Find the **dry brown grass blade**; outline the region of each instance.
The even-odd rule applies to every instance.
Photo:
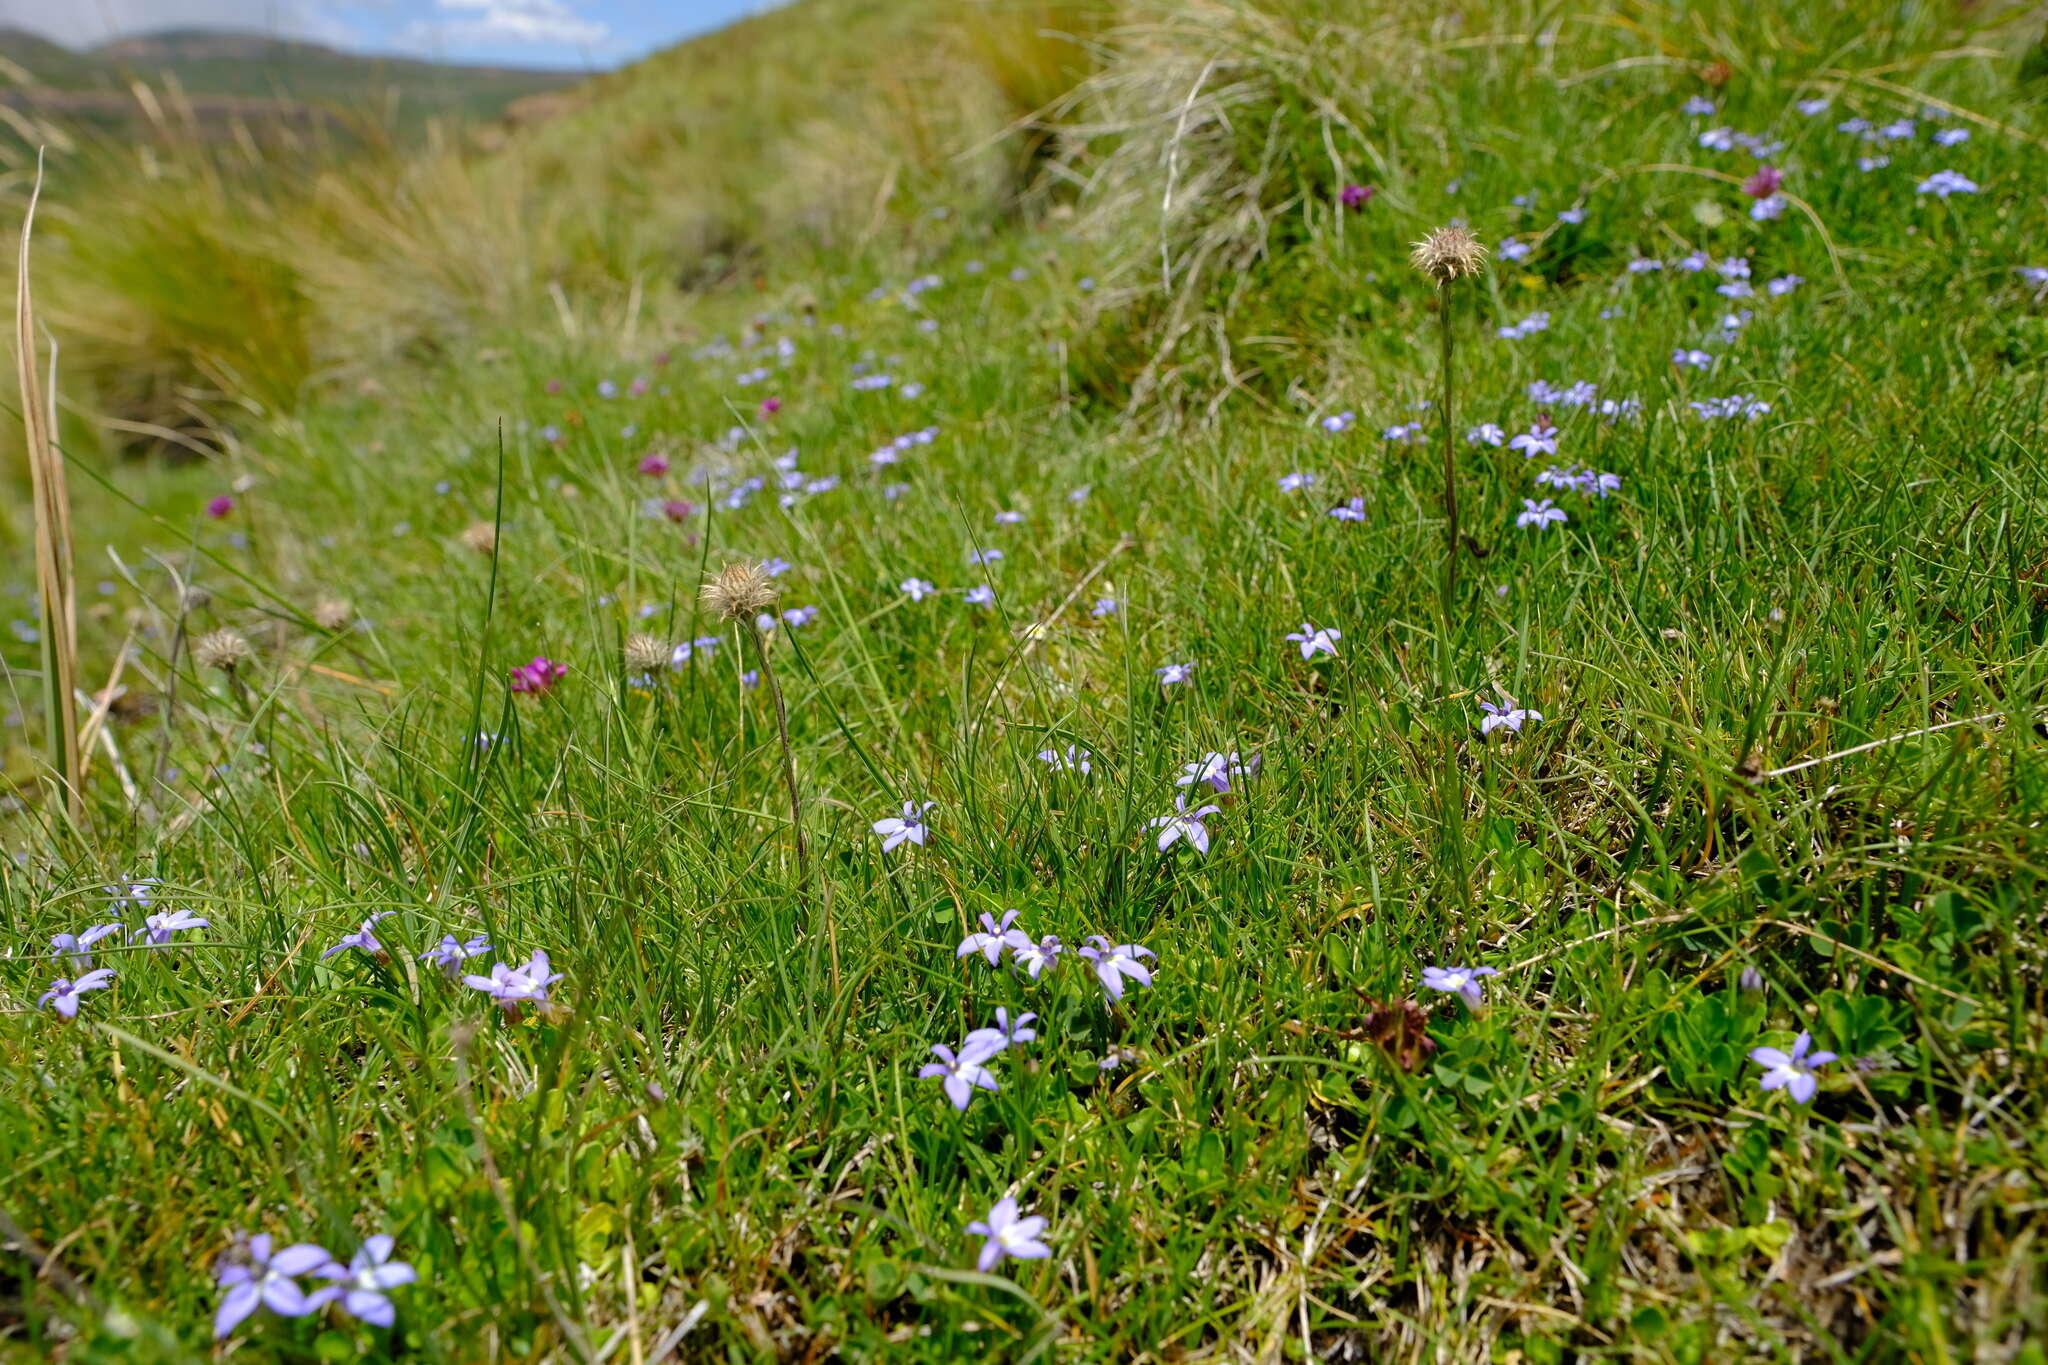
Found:
[[[43,617],[42,646],[48,756],[64,798],[67,814],[75,822],[81,815],[79,734],[74,683],[76,668],[76,624],[68,492],[64,466],[49,429],[50,414],[37,373],[36,327],[30,280],[30,246],[34,217],[42,185],[42,157],[24,218],[17,264],[17,369],[34,501],[37,578]]]

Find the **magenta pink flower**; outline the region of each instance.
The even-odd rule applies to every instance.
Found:
[[[205,507],[206,514],[212,519],[222,519],[229,515],[235,507],[236,503],[233,497],[226,495],[219,495],[209,500]]]
[[[1762,200],[1776,194],[1782,184],[1783,176],[1780,170],[1768,164],[1764,164],[1742,183],[1742,191],[1751,198]]]
[[[1351,184],[1344,187],[1339,196],[1341,204],[1348,209],[1360,209],[1376,195],[1375,187],[1357,184]]]
[[[515,693],[543,694],[551,690],[567,673],[566,665],[551,661],[544,656],[535,656],[531,663],[512,668],[511,690]]]
[[[638,463],[637,468],[639,473],[652,477],[659,477],[669,472],[670,462],[666,456],[658,452],[646,454]]]
[[[759,406],[759,411],[762,416],[771,416],[781,411],[782,403],[778,397],[770,397],[763,400]]]
[[[688,520],[697,510],[694,504],[685,500],[669,499],[662,502],[661,509],[664,516],[670,521],[679,523]]]

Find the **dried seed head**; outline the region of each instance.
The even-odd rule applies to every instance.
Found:
[[[339,631],[347,625],[353,616],[353,608],[346,600],[322,599],[312,610],[312,618],[317,625],[330,632]]]
[[[253,649],[247,640],[233,629],[221,628],[199,638],[193,645],[193,659],[203,668],[212,668],[231,673],[253,657]]]
[[[701,598],[711,611],[725,620],[749,621],[758,613],[773,605],[778,595],[778,588],[762,564],[750,562],[729,563],[702,589]]]
[[[1442,287],[1462,277],[1479,274],[1484,264],[1486,249],[1468,229],[1457,225],[1435,229],[1414,245],[1411,257],[1413,267]]]
[[[623,646],[623,657],[626,668],[634,672],[645,672],[667,665],[672,650],[669,644],[645,633],[636,633],[626,639]]]
[[[459,536],[460,544],[480,555],[489,556],[495,552],[498,538],[496,527],[490,522],[476,522],[467,527]]]

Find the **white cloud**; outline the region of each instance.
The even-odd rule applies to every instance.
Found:
[[[588,49],[605,45],[612,36],[608,24],[581,15],[561,0],[436,0],[436,9],[447,16],[415,21],[399,34],[400,46],[412,49],[441,49],[460,46],[566,46]]]
[[[63,3],[59,0],[0,0],[0,27],[19,27],[77,48],[133,33],[188,27],[233,29],[350,46],[361,37],[310,0],[93,0],[89,3]]]

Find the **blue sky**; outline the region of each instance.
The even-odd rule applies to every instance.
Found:
[[[0,26],[20,26],[74,46],[86,46],[113,36],[171,27],[230,28],[312,39],[353,50],[403,53],[456,61],[578,68],[609,68],[769,6],[768,0],[89,0],[0,0]]]

